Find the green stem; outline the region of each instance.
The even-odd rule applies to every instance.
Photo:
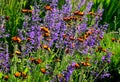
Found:
[[[83,82],[82,81],[83,74],[84,72],[82,68],[80,76],[79,79],[80,77],[79,82]]]

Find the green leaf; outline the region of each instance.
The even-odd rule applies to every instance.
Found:
[[[30,7],[33,11],[34,9],[32,5],[31,4]]]
[[[26,73],[29,72],[29,68],[25,68],[24,72]]]
[[[0,80],[2,78],[3,74],[4,73],[0,72]]]

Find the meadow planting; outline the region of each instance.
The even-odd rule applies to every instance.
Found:
[[[119,22],[120,16],[119,10],[120,6],[115,4],[111,4],[112,0],[105,1],[95,0],[30,0],[0,0],[0,82],[114,82],[120,82],[120,35]],[[120,4],[120,1],[114,0],[114,3]],[[115,10],[113,8],[116,6]]]

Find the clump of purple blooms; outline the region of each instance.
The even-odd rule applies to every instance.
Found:
[[[60,82],[69,82],[70,78],[70,77],[74,71],[75,69],[75,64],[77,63],[73,62],[72,64],[68,66],[66,70],[62,71],[61,75],[63,76],[61,76],[57,75],[53,77],[52,81],[50,82],[56,82],[58,80]]]
[[[88,25],[87,22],[88,20],[86,15],[89,13],[92,6],[92,2],[88,2],[87,5],[86,10],[82,12],[86,13],[85,14],[82,18],[84,20],[80,21],[75,21],[73,20],[69,26],[68,28],[68,23],[62,19],[65,17],[73,16],[72,10],[72,6],[70,1],[66,2],[67,3],[63,5],[62,9],[58,9],[57,4],[59,2],[55,1],[54,3],[50,3],[51,9],[52,7],[52,12],[48,10],[45,15],[44,19],[40,18],[39,12],[43,12],[44,11],[40,11],[38,6],[36,5],[34,6],[34,10],[32,16],[33,17],[25,16],[25,21],[23,25],[23,28],[19,30],[19,38],[20,36],[22,40],[26,40],[26,38],[30,37],[31,39],[31,41],[30,42],[26,42],[26,47],[25,45],[21,47],[23,48],[25,47],[26,51],[25,49],[26,53],[27,53],[40,48],[40,44],[44,44],[48,45],[48,47],[52,48],[54,44],[56,48],[63,49],[68,49],[68,51],[72,54],[74,54],[74,52],[78,52],[82,54],[92,53],[93,52],[93,48],[98,45],[100,41],[99,38],[103,38],[104,30],[106,29],[107,25],[99,26],[98,24],[101,17],[99,16],[95,16],[95,24],[91,25]],[[46,27],[49,29],[50,33],[50,41],[46,41],[42,34],[41,30],[40,30],[42,26]],[[94,29],[91,35],[83,42],[78,41],[77,39],[81,36],[87,31],[91,28]],[[98,14],[99,12],[102,16],[102,11],[104,11],[100,9],[96,12]],[[65,38],[62,36],[64,35],[68,36]],[[39,22],[42,20],[43,20],[43,23]],[[69,39],[72,38],[71,37],[75,39],[73,40]],[[78,8],[77,10],[79,10]]]
[[[8,72],[9,70],[9,62],[8,64],[9,60],[9,55],[8,48],[8,44],[6,40],[7,37],[9,37],[9,35],[6,31],[5,22],[5,17],[4,16],[0,16],[0,71]]]
[[[100,39],[102,39],[104,34],[104,32],[108,26],[107,24],[103,25],[103,26],[98,24],[101,19],[102,14],[103,10],[99,8],[96,14],[100,14],[100,16],[97,15],[93,17],[94,21],[94,23],[87,24],[92,19],[88,19],[87,16],[89,13],[92,7],[93,2],[88,2],[85,10],[83,11],[84,15],[81,17],[82,21],[74,20],[73,19],[70,23],[65,21],[64,22],[64,17],[68,17],[73,16],[71,1],[70,0],[66,0],[66,5],[65,3],[62,7],[62,9],[58,9],[57,4],[58,6],[58,1],[56,0],[54,2],[50,3],[50,7],[52,8],[52,11],[47,10],[45,17],[43,18],[40,17],[39,12],[40,12],[45,12],[44,9],[41,11],[39,5],[35,4],[33,12],[31,16],[25,15],[25,21],[23,24],[23,28],[18,30],[18,34],[21,39],[23,42],[23,44],[21,44],[22,51],[24,55],[29,54],[29,53],[41,48],[41,44],[45,44],[49,46],[47,47],[53,48],[53,46],[56,48],[66,50],[68,50],[68,53],[73,55],[76,53],[83,54],[87,55],[89,53],[92,55],[94,52],[95,47],[99,45]],[[46,39],[42,34],[41,27],[46,27],[49,29],[50,33],[50,39],[48,42]],[[68,81],[72,72],[75,69],[70,66],[67,69],[68,71],[63,72],[66,79],[66,81]],[[82,42],[81,43],[78,39],[79,37],[84,35],[88,30],[91,30],[92,33],[92,34],[88,36],[88,38]],[[82,5],[80,7],[79,3],[77,9],[79,12],[80,8],[87,2],[81,2]],[[30,41],[26,41],[28,37],[29,39],[30,37]],[[63,35],[66,35],[66,38],[63,37]],[[73,38],[73,40],[70,39]],[[92,30],[90,29],[94,29]]]
[[[103,9],[98,8],[98,11],[95,13],[98,15],[92,16],[90,17],[92,18],[87,18],[88,15],[91,10],[93,3],[94,2],[87,2],[84,0],[78,4],[75,11],[79,11],[81,7],[85,4],[87,4],[87,5],[84,11],[81,11],[85,14],[79,18],[83,19],[81,20],[74,20],[67,22],[63,19],[66,17],[74,16],[74,14],[72,9],[71,0],[66,0],[66,3],[62,6],[62,10],[57,7],[58,3],[58,0],[53,0],[50,4],[51,9],[52,7],[52,11],[49,10],[45,11],[44,10],[46,9],[39,9],[42,7],[36,4],[33,7],[33,11],[31,15],[25,15],[24,23],[22,28],[18,29],[18,36],[21,40],[20,44],[18,45],[22,46],[19,48],[22,54],[22,55],[27,56],[27,55],[40,49],[41,49],[41,45],[46,45],[50,48],[52,49],[54,47],[68,54],[72,55],[72,56],[76,54],[76,53],[82,55],[88,55],[88,54],[92,55],[95,51],[96,46],[99,46],[100,42],[104,35],[104,33],[108,26],[107,24],[103,25],[99,25],[100,20],[102,19],[102,15]],[[4,25],[5,21],[0,18],[0,62],[0,71],[5,71],[6,73],[9,69],[9,52],[8,45],[6,39],[8,36],[9,38],[9,34],[6,33],[6,30]],[[66,70],[61,73],[64,76],[60,78],[58,78],[58,76],[53,77],[52,82],[56,82],[56,80],[60,81],[61,82],[69,82],[71,76],[75,69],[75,63],[73,63],[67,67]],[[44,27],[48,28],[50,33],[49,39],[51,40],[47,40],[45,39],[49,37],[44,37],[41,28]],[[102,59],[102,63],[110,63],[111,53],[107,53],[107,55],[103,56]],[[105,73],[101,75],[101,78],[108,77],[111,75],[109,74],[105,72]],[[44,18],[40,17],[40,12],[45,12],[45,16]],[[89,31],[90,33],[88,37],[87,35],[87,38],[84,37],[85,33]],[[79,37],[83,37],[85,38],[81,41],[80,39],[82,39]],[[44,2],[51,1],[49,0],[45,0]],[[90,22],[93,18],[92,23],[89,23],[89,20]],[[93,75],[95,76],[95,73],[97,73],[96,71]],[[63,55],[65,54],[60,54]],[[29,37],[29,41],[28,39]]]
[[[112,53],[111,52],[107,52],[105,56],[102,56],[102,62],[103,62],[106,63],[104,62],[110,63],[110,59],[112,55]]]

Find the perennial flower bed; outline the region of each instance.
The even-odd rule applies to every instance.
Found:
[[[24,17],[23,21],[22,26],[17,28],[18,29],[14,29],[15,33],[15,34],[10,33],[12,32],[6,24],[12,18],[8,16],[1,16],[0,19],[0,79],[2,82],[6,81],[17,82],[97,82],[107,79],[105,78],[109,79],[111,76],[108,69],[108,65],[110,64],[112,55],[114,55],[114,54],[109,48],[107,49],[103,47],[100,43],[104,38],[105,31],[107,30],[108,24],[106,23],[102,25],[98,23],[102,20],[102,13],[104,12],[102,8],[99,6],[97,10],[93,12],[92,9],[93,2],[84,0],[73,6],[71,0],[66,0],[66,3],[60,8],[58,8],[58,2],[59,1],[55,0],[50,1],[44,0],[40,2],[44,3],[44,5],[38,4],[35,1],[34,6],[31,6],[31,9],[22,9],[20,13],[22,13]],[[113,42],[120,42],[114,38],[113,38],[110,40]],[[45,13],[45,16],[41,16],[41,13]]]

